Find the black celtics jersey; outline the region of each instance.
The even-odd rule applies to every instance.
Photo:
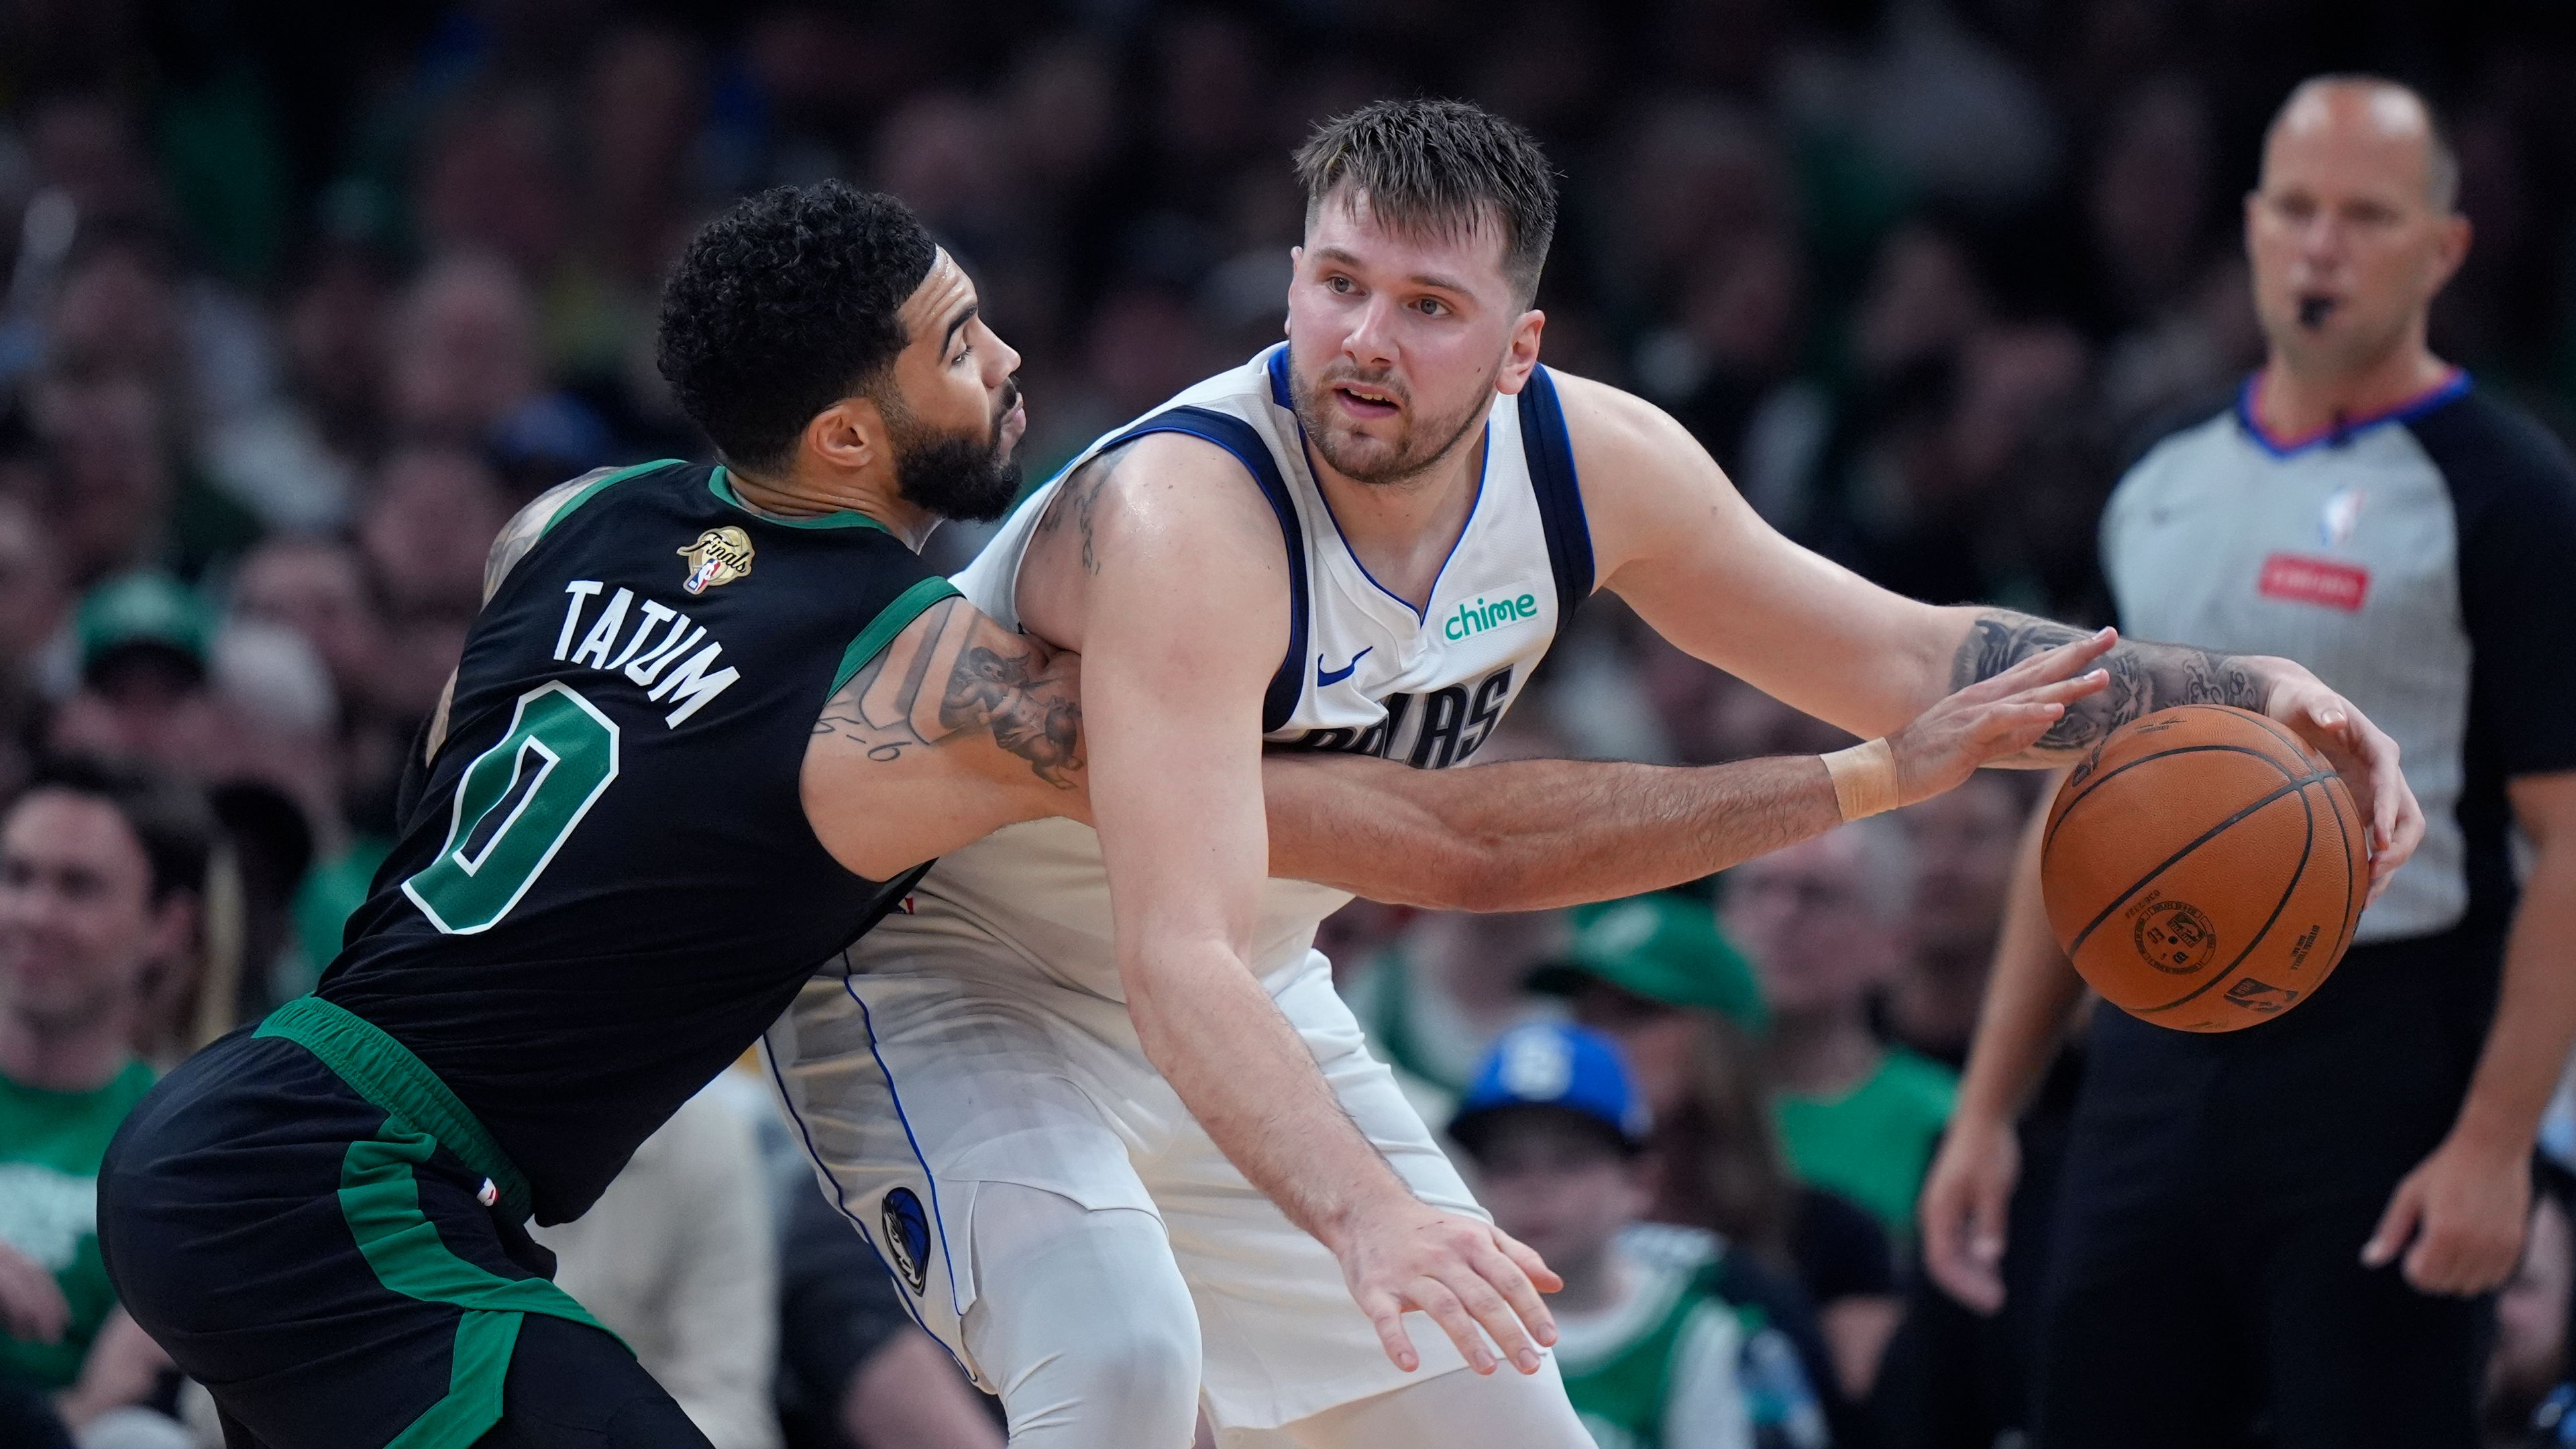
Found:
[[[603,476],[574,497],[502,583],[471,628],[458,672],[448,734],[402,824],[402,836],[316,993],[389,1032],[450,1086],[529,1180],[540,1223],[582,1214],[650,1133],[775,1020],[812,968],[873,924],[911,883],[864,881],[829,857],[803,815],[798,780],[814,723],[829,695],[925,608],[954,592],[893,535],[855,512],[788,524],[746,510],[722,469],[664,461]]]

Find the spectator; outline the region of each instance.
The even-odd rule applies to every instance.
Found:
[[[530,1229],[533,1237],[559,1258],[555,1281],[633,1349],[646,1370],[669,1391],[715,1449],[776,1449],[781,1440],[772,1397],[778,1269],[765,1182],[751,1126],[727,1104],[701,1093],[645,1141],[596,1205],[576,1221]]]
[[[143,1407],[156,1398],[166,1359],[117,1309],[93,1233],[95,1178],[110,1136],[155,1077],[130,1047],[152,975],[186,948],[194,930],[216,826],[197,794],[140,768],[65,761],[42,771],[0,822],[0,1328],[0,1377],[41,1389],[84,1449],[189,1445],[183,1430]]]
[[[1357,976],[1349,999],[1368,1032],[1374,1051],[1397,1069],[1452,1097],[1465,1088],[1488,1047],[1502,1032],[1544,1007],[1521,989],[1533,966],[1553,952],[1562,927],[1552,914],[1427,913],[1415,920]],[[1429,1120],[1445,1118],[1447,1102]]]
[[[51,377],[33,394],[31,412],[45,450],[41,503],[49,535],[74,583],[86,586],[110,574],[139,567],[165,567],[192,579],[242,553],[257,540],[261,525],[246,509],[199,478],[180,453],[167,398],[130,373]]]
[[[1841,1438],[1851,1425],[1850,1403],[1866,1385],[1892,1311],[1893,1275],[1886,1238],[1870,1215],[1838,1197],[1793,1183],[1783,1168],[1754,1041],[1766,1020],[1748,965],[1718,932],[1705,906],[1678,896],[1658,894],[1583,912],[1565,959],[1535,974],[1533,987],[1567,995],[1576,1020],[1617,1040],[1653,1123],[1643,1159],[1651,1194],[1644,1218],[1696,1230],[1702,1256],[1715,1256],[1715,1290],[1730,1302],[1757,1312],[1794,1348],[1803,1380],[1815,1387]]]
[[[1560,1333],[1554,1350],[1571,1399],[1600,1449],[1751,1449],[1758,1443],[1738,1368],[1746,1334],[1735,1312],[1715,1293],[1708,1270],[1687,1274],[1622,1242],[1651,1195],[1638,1166],[1650,1120],[1611,1039],[1587,1028],[1534,1023],[1506,1033],[1484,1059],[1448,1128],[1476,1165],[1480,1195],[1502,1229],[1536,1250],[1565,1281],[1550,1303]],[[1764,1426],[1772,1443],[1814,1442],[1824,1425],[1813,1405],[1793,1424]]]
[[[902,1288],[831,1198],[818,1190],[803,1150],[794,1148],[781,1180],[780,1390],[790,1449],[1004,1449],[997,1400],[978,1394],[938,1342],[915,1326],[901,1299]]]
[[[449,446],[419,445],[401,449],[388,458],[376,482],[373,501],[360,524],[359,541],[367,559],[399,612],[471,612],[481,604],[485,552],[511,511],[491,470],[471,452]]]
[[[1907,839],[1916,874],[1906,919],[1905,954],[1882,1000],[1887,1035],[1901,1046],[1955,1069],[1962,1065],[1975,1024],[2030,796],[2021,774],[1989,770],[1977,772],[1962,786],[1909,807],[1895,816]]]
[[[110,580],[84,596],[74,620],[79,686],[58,710],[51,726],[56,750],[147,760],[183,776],[220,768],[232,758],[229,722],[209,685],[217,618],[195,591],[166,575],[139,572]]]
[[[2490,1449],[2576,1445],[2576,1363],[2570,1360],[2571,1310],[2576,1310],[2576,1184],[2564,1168],[2543,1159],[2535,1167],[2536,1186],[2521,1262],[2496,1299],[2497,1335],[2486,1384],[2485,1440]]]
[[[1774,1019],[1766,1051],[1781,1139],[1799,1178],[1849,1197],[1875,1214],[1893,1239],[1910,1240],[1914,1201],[1956,1094],[1951,1071],[1901,1047],[1888,1047],[1870,1030],[1869,1002],[1892,974],[1910,891],[1911,862],[1900,826],[1865,819],[1738,867],[1727,876],[1723,923],[1751,960]]]

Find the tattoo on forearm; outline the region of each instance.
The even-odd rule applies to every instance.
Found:
[[[2091,748],[2118,726],[2155,710],[2185,703],[2220,703],[2258,711],[2264,707],[2268,688],[2238,657],[2196,648],[2122,640],[2099,664],[2111,681],[2106,689],[2074,704],[2035,746],[2042,752],[2072,752]],[[1987,679],[2032,655],[2084,637],[2084,631],[2032,616],[1996,610],[1979,615],[1954,659],[1953,689]]]
[[[1007,633],[962,602],[944,606],[933,628],[901,640],[833,695],[813,729],[816,735],[838,735],[858,745],[872,761],[892,762],[911,749],[931,747],[973,730],[987,731],[994,746],[1027,762],[1034,775],[1059,789],[1075,789],[1083,763],[1080,708],[1072,679],[1052,669],[1031,641]]]
[[[1111,452],[1089,460],[1063,481],[1034,530],[1033,538],[1044,538],[1070,526],[1078,530],[1081,540],[1081,565],[1086,573],[1096,575],[1100,567],[1095,529],[1095,517],[1100,496],[1110,476],[1116,471],[1122,453]]]

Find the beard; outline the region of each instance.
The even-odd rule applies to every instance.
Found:
[[[986,429],[979,433],[940,433],[926,427],[895,398],[879,400],[894,450],[898,490],[906,500],[945,520],[986,523],[1002,517],[1018,494],[1022,471],[1014,448],[1003,440],[1004,422],[1021,397],[1015,380],[1008,384]]]
[[[1294,409],[1308,442],[1331,468],[1358,483],[1375,486],[1399,485],[1420,475],[1441,459],[1491,412],[1493,383],[1499,377],[1499,362],[1475,397],[1454,415],[1413,424],[1411,391],[1393,378],[1371,378],[1349,369],[1310,380],[1291,376]],[[1338,420],[1327,408],[1327,394],[1336,383],[1350,382],[1395,396],[1401,407],[1398,416],[1406,419],[1392,444],[1337,427]]]

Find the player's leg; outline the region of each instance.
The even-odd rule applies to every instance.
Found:
[[[766,1041],[774,1076],[828,1195],[886,1261],[917,1320],[948,1347],[981,1387],[1000,1396],[1020,1449],[1186,1446],[1197,1409],[1198,1323],[1152,1202],[1137,1179],[1124,1142],[1063,1059],[1041,1014],[1015,991],[976,989],[970,961],[935,963],[936,946],[909,955],[903,969],[856,975],[829,968],[809,984]]]
[[[1157,1218],[1129,1207],[1093,1211],[1060,1195],[1010,1182],[975,1184],[971,1232],[978,1296],[963,1321],[964,1344],[1002,1397],[1014,1449],[1102,1449],[1115,1445],[1178,1449],[1190,1442],[1197,1411],[1200,1353],[1197,1319]]]
[[[1318,1413],[1273,1430],[1217,1433],[1218,1449],[1377,1449],[1381,1446],[1473,1446],[1477,1449],[1587,1449],[1593,1441],[1571,1407],[1551,1355],[1536,1375],[1523,1375],[1504,1367],[1489,1377],[1456,1371]]]
[[[672,1396],[646,1372],[626,1347],[602,1329],[542,1315],[528,1315],[522,1319],[506,1377],[501,1420],[476,1443],[477,1449],[713,1449]]]
[[[532,1245],[479,1197],[486,1180],[404,1118],[370,1101],[293,1039],[234,1035],[192,1058],[142,1102],[120,1131],[100,1175],[101,1252],[126,1308],[184,1371],[210,1386],[231,1443],[270,1449],[362,1449],[395,1443],[445,1445],[471,1442],[497,1422],[515,1385],[520,1409],[543,1397],[511,1371],[524,1325],[553,1314],[588,1324],[582,1309],[543,1277]],[[703,1439],[634,1439],[701,1449]],[[644,1378],[621,1348],[628,1374]]]
[[[1336,1259],[1249,1184],[1194,1127],[1177,1144],[1145,1158],[1144,1169],[1198,1308],[1203,1343],[1205,1395],[1211,1421],[1229,1443],[1254,1443],[1244,1431],[1281,1430],[1283,1445],[1401,1443],[1420,1449],[1482,1449],[1488,1445],[1581,1449],[1591,1443],[1574,1417],[1552,1363],[1538,1376],[1472,1374],[1442,1329],[1422,1314],[1407,1315],[1406,1326],[1424,1365],[1409,1375],[1389,1362],[1370,1322],[1351,1299]],[[1483,1213],[1385,1066],[1372,1058],[1350,1013],[1332,991],[1322,957],[1276,995],[1282,1010],[1299,1029],[1344,1109],[1418,1196],[1447,1210]],[[1404,1438],[1390,1425],[1417,1423],[1424,1427]]]

